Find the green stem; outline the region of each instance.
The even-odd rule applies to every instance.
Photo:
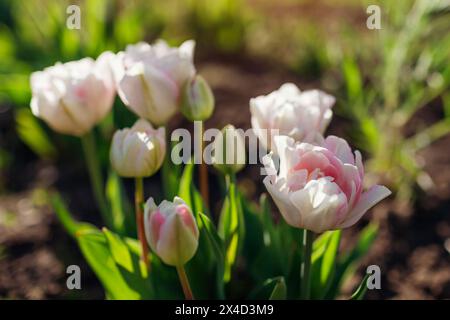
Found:
[[[190,287],[189,281],[183,265],[179,266],[176,267],[176,268],[179,278],[181,284],[186,300],[194,300],[194,297],[192,291]]]
[[[143,177],[135,177],[135,202],[136,222],[138,237],[139,241],[141,245],[141,259],[144,263],[147,268],[149,267],[148,258],[148,249],[145,235],[143,207],[144,203],[144,196]]]
[[[84,152],[92,189],[94,197],[103,219],[104,223],[108,226],[110,226],[110,219],[109,212],[106,200],[104,194],[104,189],[103,180],[100,163],[98,159],[97,152],[97,148],[94,135],[92,130],[85,135],[81,137],[82,144]]]
[[[312,248],[313,240],[314,235],[313,232],[305,229],[303,230],[302,249],[302,259],[300,271],[301,287],[301,298],[307,301],[310,297],[310,285],[311,281],[310,277],[311,257]]]
[[[201,161],[199,169],[199,174],[200,192],[204,202],[207,208],[209,205],[209,196],[208,175],[207,166],[203,158],[203,148],[204,150],[203,139],[204,126],[203,122],[200,122],[201,124],[200,132],[199,137],[199,141],[198,141],[201,154]]]

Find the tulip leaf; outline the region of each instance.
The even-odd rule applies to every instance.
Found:
[[[281,218],[276,224],[267,197],[264,193],[260,198],[260,208],[259,210],[251,203],[242,196],[241,200],[244,213],[245,225],[245,256],[252,275],[258,282],[279,275],[283,275],[288,280],[290,270],[298,266],[294,261],[293,255],[299,254],[295,244],[298,243],[298,235],[293,236],[295,229],[289,226]],[[299,281],[290,281],[289,291],[291,291]],[[299,272],[296,270],[291,273],[298,278]]]
[[[104,288],[108,297],[112,299],[129,299],[152,298],[152,291],[147,280],[146,270],[139,268],[139,251],[134,250],[129,243],[137,240],[131,239],[125,240],[118,235],[111,232],[105,229],[103,233],[94,226],[88,223],[80,222],[75,221],[71,216],[65,204],[59,195],[56,193],[51,196],[52,204],[58,218],[70,235],[75,238],[82,253],[90,266],[97,276]]]
[[[244,240],[243,249],[243,253],[246,258],[246,260],[250,267],[255,266],[256,260],[261,252],[265,249],[264,242],[264,233],[266,232],[260,218],[261,214],[254,205],[243,196],[241,196],[242,209],[245,222],[246,230],[245,229],[246,235]],[[263,271],[264,275],[258,279],[261,281],[268,278],[274,274],[266,274]],[[263,268],[260,264],[260,270],[266,268],[265,264]],[[254,275],[253,271],[251,275]]]
[[[185,167],[179,183],[178,196],[184,200],[188,206],[189,207],[193,209],[193,205],[191,197],[191,192],[190,192],[193,181],[193,170],[194,168],[192,163],[188,163]]]
[[[224,252],[224,247],[222,239],[219,236],[215,227],[209,218],[203,213],[199,213],[199,217],[201,221],[201,234],[205,234],[211,246],[215,256],[217,263],[216,278],[216,282],[217,294],[219,299],[225,299],[223,276],[224,276],[225,259]],[[202,239],[199,240],[202,241]]]
[[[364,297],[367,291],[367,283],[369,276],[370,275],[366,274],[357,289],[352,295],[350,299],[353,300],[362,300]]]
[[[219,236],[215,227],[212,222],[205,214],[201,213],[199,213],[199,217],[201,221],[202,225],[202,230],[205,230],[205,234],[207,235],[208,240],[212,245],[213,246],[215,255],[219,262],[223,262],[224,260],[224,249],[222,240]]]
[[[130,251],[125,243],[121,240],[119,236],[111,232],[107,228],[103,228],[103,232],[107,240],[113,258],[117,265],[123,268],[129,272],[133,272],[133,263]]]
[[[322,299],[327,293],[332,283],[335,272],[336,264],[336,259],[339,247],[341,236],[341,230],[337,230],[335,231],[329,231],[323,234],[314,242],[311,265],[311,273],[312,277],[311,284],[311,295],[313,299]]]
[[[286,299],[287,289],[284,277],[278,276],[279,277],[270,278],[266,280],[259,286],[254,289],[249,295],[249,299],[256,299],[260,300],[264,299],[277,300],[282,300]]]
[[[333,283],[327,295],[327,298],[332,299],[336,297],[342,284],[348,276],[349,277],[353,272],[356,268],[358,263],[365,255],[369,250],[374,242],[377,236],[378,228],[377,224],[371,223],[363,229],[360,233],[359,238],[355,247],[349,252],[340,256],[337,262],[336,270],[336,274],[334,278]]]
[[[228,184],[227,182],[228,187],[227,194],[221,211],[219,223],[219,234],[224,241],[226,250],[225,261],[225,266],[224,281],[229,282],[231,278],[231,270],[235,262],[244,239],[244,222],[242,208],[239,196],[237,191],[234,177],[227,176]]]
[[[138,292],[141,298],[151,298],[152,289],[149,281],[147,268],[140,258],[140,247],[138,246],[139,250],[132,250],[129,244],[125,240],[125,239],[103,227],[103,232],[107,241],[111,255],[116,264],[117,269],[120,273],[122,277],[129,287]]]
[[[51,141],[39,122],[29,109],[22,108],[17,111],[15,116],[16,118],[16,128],[18,135],[23,142],[36,154],[42,158],[54,158],[57,152]]]
[[[285,282],[284,277],[280,277],[276,282],[275,286],[269,298],[269,300],[284,300],[286,299],[287,291],[286,283]]]
[[[198,221],[198,212],[205,212],[205,206],[200,195],[198,191],[195,187],[193,183],[193,177],[194,165],[191,160],[191,162],[185,165],[184,171],[182,175],[179,183],[178,196],[183,199],[190,208],[191,208],[194,215]]]
[[[138,299],[142,297],[140,293],[130,287],[123,278],[112,255],[111,254],[107,239],[101,231],[86,230],[77,234],[77,238],[78,244],[85,258],[95,273],[102,284],[109,298],[114,299]]]
[[[111,210],[111,215],[112,223],[109,225],[113,225],[114,231],[122,235],[128,235],[135,234],[135,229],[136,231],[134,220],[132,217],[131,213],[133,209],[127,198],[126,198],[123,186],[119,177],[115,172],[111,171],[108,177],[106,185],[106,196],[109,201]]]
[[[97,230],[97,228],[89,223],[81,222],[76,221],[71,215],[67,208],[67,206],[61,197],[58,193],[53,193],[50,198],[51,203],[54,210],[58,219],[69,234],[73,237],[75,237],[77,233],[86,230]]]
[[[180,170],[181,166],[173,164],[173,163],[170,159],[170,153],[169,151],[164,160],[161,171],[162,177],[162,184],[166,200],[167,199],[173,199],[177,195],[180,178],[181,174]]]

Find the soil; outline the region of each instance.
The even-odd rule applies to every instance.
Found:
[[[74,242],[64,231],[49,208],[41,205],[39,189],[57,187],[71,203],[71,210],[81,219],[95,222],[95,208],[90,207],[93,202],[87,186],[88,180],[81,161],[74,166],[50,163],[39,160],[20,143],[14,152],[21,156],[9,172],[4,173],[2,180],[10,192],[0,196],[0,298],[27,299],[60,299],[64,298],[103,299],[103,294],[100,285],[83,260]],[[420,194],[412,207],[400,207],[392,201],[385,201],[369,212],[357,226],[344,231],[343,249],[354,241],[357,231],[371,219],[378,221],[380,225],[379,235],[370,253],[364,260],[357,274],[364,275],[366,265],[378,264],[382,271],[382,289],[368,292],[367,299],[450,299],[450,221],[449,217],[450,201],[450,135],[425,148],[420,155],[423,159],[426,170],[434,182],[434,189],[426,194]],[[248,101],[252,97],[272,91],[285,82],[291,81],[303,88],[313,87],[314,83],[304,83],[293,74],[263,61],[221,58],[220,60],[200,61],[199,72],[211,83],[216,99],[216,111],[211,119],[207,121],[206,126],[220,128],[229,123],[244,129],[250,128]],[[254,196],[263,191],[259,167],[254,165],[246,168],[239,178],[240,185],[245,185],[249,196]],[[66,288],[66,266],[81,263],[83,290],[71,291]],[[12,111],[6,108],[6,112],[0,113],[1,130],[13,130]],[[361,279],[357,275],[345,284],[344,293],[348,296]],[[343,121],[337,117],[332,123],[328,133],[342,132]],[[171,123],[172,127],[189,126],[180,116]],[[426,107],[423,113],[433,115],[434,111]],[[421,116],[416,121],[425,118]]]

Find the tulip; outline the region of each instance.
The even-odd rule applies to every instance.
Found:
[[[199,139],[198,141],[200,150],[203,152],[203,134],[204,128],[203,121],[207,120],[212,114],[214,110],[214,97],[211,89],[203,77],[196,75],[184,86],[181,98],[181,112],[188,120],[200,122],[200,128]],[[205,204],[207,205],[209,197],[208,174],[206,163],[201,161],[199,169],[199,175],[200,191]]]
[[[179,277],[186,299],[194,299],[184,267],[184,266],[195,254],[198,246],[199,232],[196,222],[191,210],[181,198],[175,197],[173,203],[165,200],[157,207],[153,199],[150,197],[145,205],[145,233],[148,243],[153,251],[161,258],[164,263],[176,267]]]
[[[132,127],[116,131],[113,137],[110,153],[110,158],[112,166],[117,173],[124,177],[135,177],[135,202],[136,222],[139,240],[142,248],[141,259],[148,268],[147,250],[147,246],[145,241],[144,218],[142,210],[144,195],[143,177],[147,177],[152,175],[158,171],[162,164],[165,156],[166,145],[165,140],[165,132],[164,128],[154,129],[149,122],[143,119],[139,119]]]
[[[168,46],[164,41],[160,40],[152,46],[143,42],[127,46],[125,51],[117,54],[114,72],[120,98],[128,108],[140,117],[148,120],[155,125],[165,125],[179,109],[180,94],[182,89],[195,73],[193,62],[193,53],[195,42],[191,40],[185,42],[178,48]]]
[[[175,197],[174,201],[170,202],[165,200],[157,207],[153,199],[150,197],[145,205],[145,232],[148,243],[153,251],[167,264],[173,266],[181,266],[188,262],[194,255],[198,246],[199,231],[193,215],[190,209],[184,201],[180,197]]]
[[[111,66],[114,55],[106,51],[95,60],[87,58],[62,64],[58,63],[41,71],[34,72],[31,76],[31,87],[32,91],[31,108],[34,115],[42,119],[54,130],[61,133],[81,137],[87,133],[108,114],[113,104],[116,92]]]
[[[41,71],[34,72],[31,76],[31,89],[32,93],[31,108],[34,115],[42,119],[54,130],[60,133],[76,136],[81,138],[95,200],[105,221],[109,220],[109,209],[103,191],[104,190],[100,164],[96,154],[95,138],[90,130],[107,115],[113,104],[116,92],[112,69],[112,63],[115,58],[111,52],[105,52],[95,60],[87,58],[62,64],[58,63]]]
[[[183,90],[182,97],[181,111],[186,118],[191,121],[203,121],[208,119],[212,115],[214,108],[214,97],[210,87],[201,75],[197,75],[186,84]]]
[[[161,166],[163,162],[166,148],[164,128],[154,129],[149,122],[143,119],[139,119],[132,127],[116,131],[113,137],[110,153],[110,158],[112,166],[117,173],[124,177],[147,177],[153,175]]]
[[[243,136],[233,125],[228,125],[222,129],[221,134],[216,137],[213,143],[214,157],[213,155],[212,162],[214,167],[225,175],[233,174],[233,175],[241,170],[245,167],[246,158],[245,153],[245,141]]]
[[[301,92],[295,84],[287,83],[282,85],[279,89],[267,95],[259,96],[250,100],[251,122],[253,130],[258,137],[261,143],[266,149],[274,151],[272,147],[275,135],[285,135],[290,137],[299,142],[304,142],[315,143],[324,132],[332,118],[332,112],[331,108],[335,102],[335,98],[319,90],[309,90]]]
[[[295,227],[307,229],[318,233],[330,230],[347,228],[353,225],[373,206],[392,193],[385,187],[378,185],[372,186],[368,191],[363,192],[364,169],[362,163],[361,154],[357,151],[353,154],[347,142],[343,139],[330,135],[317,146],[307,143],[295,143],[294,139],[286,136],[279,136],[274,139],[276,151],[280,159],[280,168],[278,174],[270,154],[263,159],[268,175],[264,180],[264,184],[287,223]]]

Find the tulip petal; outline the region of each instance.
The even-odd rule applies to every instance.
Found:
[[[353,225],[371,208],[379,202],[391,194],[390,190],[384,186],[379,185],[375,185],[367,191],[362,194],[359,201],[349,214],[345,221],[338,226],[338,228],[345,228],[349,227]]]
[[[175,266],[184,264],[194,256],[198,245],[198,240],[192,232],[191,229],[184,225],[181,217],[177,214],[173,214],[168,217],[160,231],[160,238],[158,242],[156,251],[162,260],[167,264]]]
[[[283,181],[281,180],[274,184],[271,182],[270,177],[266,177],[263,182],[272,198],[277,206],[281,214],[288,224],[297,227],[301,227],[301,217],[298,213],[298,211],[295,206],[291,202],[291,201],[287,192],[281,192],[279,188],[283,185]]]
[[[327,136],[324,143],[324,147],[331,151],[332,152],[344,163],[355,165],[355,161],[354,156],[349,145],[348,145],[347,141],[343,139],[336,136],[330,135],[331,136]]]

